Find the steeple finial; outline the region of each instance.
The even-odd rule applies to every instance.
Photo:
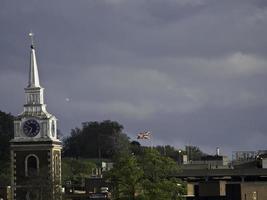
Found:
[[[31,31],[29,34],[29,36],[31,40],[31,47],[33,50],[34,46],[34,33]]]
[[[38,69],[36,59],[34,46],[34,42],[33,38],[34,34],[31,32],[29,34],[31,41],[31,48],[30,63],[29,80],[28,88],[29,87],[40,87],[39,78]]]

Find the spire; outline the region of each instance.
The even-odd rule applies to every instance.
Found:
[[[28,88],[40,87],[39,78],[38,69],[36,59],[34,43],[33,36],[35,35],[31,32],[30,31],[29,35],[31,39],[31,49],[30,60],[30,64],[29,79]]]

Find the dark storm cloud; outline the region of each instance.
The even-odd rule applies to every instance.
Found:
[[[2,0],[0,8],[0,25],[1,29],[0,46],[0,90],[1,94],[0,109],[15,114],[20,113],[24,102],[23,89],[27,82],[29,59],[29,46],[28,31],[33,30],[36,36],[37,56],[42,84],[45,88],[48,110],[59,118],[60,128],[68,135],[69,129],[79,125],[81,121],[110,119],[117,120],[124,125],[126,131],[133,137],[139,131],[149,128],[153,133],[153,143],[168,144],[179,146],[191,143],[210,151],[219,145],[228,153],[232,150],[264,148],[267,132],[267,127],[265,122],[267,111],[267,48],[265,40],[267,33],[267,5],[265,0],[145,0],[86,0],[10,1]]]

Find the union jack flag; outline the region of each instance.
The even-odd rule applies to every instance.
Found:
[[[148,131],[143,131],[145,132],[141,132],[137,134],[137,139],[150,139],[151,135],[152,134]]]

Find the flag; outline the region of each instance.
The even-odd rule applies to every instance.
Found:
[[[137,134],[137,139],[150,139],[151,133],[148,131],[143,131],[145,132],[141,132]]]

